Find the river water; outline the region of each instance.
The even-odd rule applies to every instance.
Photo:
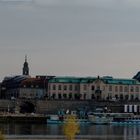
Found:
[[[95,125],[87,124],[84,124],[80,125],[80,131],[79,135],[87,135],[95,137],[102,136],[102,137],[107,136],[113,136],[114,138],[117,137],[121,137],[121,140],[133,139],[134,140],[140,139],[140,125]],[[12,123],[10,124],[0,124],[0,127],[4,134],[9,135],[63,135],[63,124],[58,124],[60,125],[54,124],[17,124]]]

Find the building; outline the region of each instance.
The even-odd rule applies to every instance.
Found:
[[[19,94],[18,98],[21,99],[44,99],[45,95],[46,95],[46,91],[44,87],[44,80],[43,80],[40,78],[29,78],[21,82],[19,90]]]
[[[48,91],[50,100],[51,99],[61,99],[65,100],[70,99],[89,100],[114,100],[112,99],[119,100],[140,100],[140,82],[135,79],[119,79],[107,76],[105,77],[101,77],[97,76],[99,77],[87,77],[83,78],[77,77],[56,77],[51,79],[48,84],[49,86]]]
[[[1,84],[1,98],[6,99],[11,99],[12,97],[17,98],[19,97],[19,91],[21,82],[27,79],[28,77],[29,79],[29,76],[21,75],[16,75],[18,76],[5,77]]]
[[[81,78],[71,77],[55,77],[51,79],[50,78],[48,85],[48,94],[50,99],[61,99],[59,100],[63,99],[67,100],[67,99],[71,100],[72,99],[80,99],[80,84]]]

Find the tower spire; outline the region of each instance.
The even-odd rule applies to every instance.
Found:
[[[25,62],[27,62],[27,55],[25,55]]]
[[[25,61],[23,65],[23,75],[29,75],[29,69],[27,59],[27,55],[25,55]]]

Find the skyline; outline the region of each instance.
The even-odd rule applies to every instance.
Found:
[[[108,0],[104,1],[98,0],[73,0],[69,1],[59,0],[21,0],[23,2],[6,0],[1,0],[0,3],[0,61],[0,77],[1,81],[5,76],[20,74],[22,74],[22,69],[25,55],[27,54],[31,76],[32,75],[45,74],[50,75],[87,76],[110,76],[124,78],[132,78],[140,69],[139,61],[140,41],[139,37],[140,35],[140,27],[139,29],[140,21],[139,17],[140,7],[140,2],[137,0],[132,1],[128,0],[119,1],[117,0]]]

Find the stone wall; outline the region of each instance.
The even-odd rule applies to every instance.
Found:
[[[74,101],[38,101],[37,104],[37,110],[35,110],[39,113],[50,113],[48,114],[52,113],[56,113],[62,109],[65,110],[74,110],[82,108],[84,109],[85,108],[89,108],[89,102],[87,101],[76,101],[72,100]]]
[[[62,109],[66,111],[67,110],[71,110],[84,109],[93,111],[96,108],[104,108],[106,106],[113,112],[123,112],[124,110],[124,106],[125,104],[138,105],[140,106],[140,102],[103,102],[87,101],[71,100],[72,101],[60,100],[62,101],[54,100],[40,100],[38,101],[30,101],[35,105],[36,109],[36,113],[51,114],[56,113]],[[20,109],[20,106],[24,100],[22,101],[3,100],[0,100],[0,111],[7,111],[9,107],[9,110],[11,110],[17,107]]]
[[[123,112],[124,110],[124,105],[128,103],[122,102],[103,102],[87,101],[72,100],[70,101],[56,101],[58,100],[54,101],[47,100],[45,101],[38,101],[36,105],[37,108],[36,109],[37,113],[50,114],[56,113],[62,109],[67,110],[71,110],[84,109],[88,110],[93,111],[97,108],[104,108],[105,106],[113,112]],[[132,102],[134,103],[129,103],[130,104],[140,104],[140,103],[136,103]]]

